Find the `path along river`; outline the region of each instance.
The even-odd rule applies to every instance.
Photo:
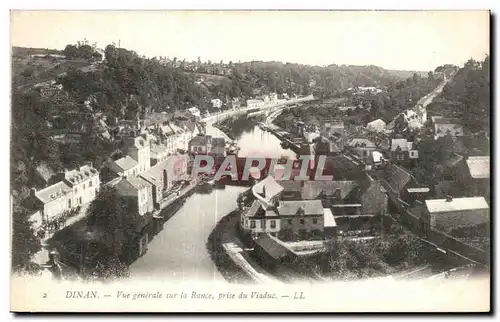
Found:
[[[132,264],[130,268],[130,274],[132,278],[149,279],[156,280],[160,277],[168,280],[191,281],[224,280],[210,257],[205,245],[210,234],[219,220],[237,207],[237,196],[247,188],[235,186],[227,186],[223,189],[215,189],[209,194],[196,193],[190,196],[176,214],[164,224],[164,229],[155,236],[148,246],[148,252]],[[285,155],[295,159],[295,153],[290,150],[284,150],[280,145],[280,141],[270,133],[263,131],[257,126],[251,126],[236,137],[240,149],[239,156],[251,156],[278,157]],[[226,137],[221,131],[207,124],[207,133],[213,136]]]

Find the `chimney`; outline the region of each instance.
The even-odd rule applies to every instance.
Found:
[[[446,202],[452,202],[453,201],[453,197],[451,195],[447,195],[446,198]]]
[[[265,186],[263,186],[262,193],[261,192],[262,197],[264,197],[265,199],[266,195],[266,190]]]
[[[340,188],[336,188],[335,191],[335,196],[334,194],[335,200],[335,201],[340,202],[342,199],[341,194],[341,190]]]
[[[35,196],[35,195],[37,191],[37,189],[33,187],[33,188],[30,189],[30,194],[31,196]]]

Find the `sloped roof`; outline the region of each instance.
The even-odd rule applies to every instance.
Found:
[[[69,181],[70,183],[71,184],[76,183],[87,180],[93,177],[98,175],[98,171],[95,169],[87,165],[86,165],[76,169],[72,170],[65,173],[65,179]]]
[[[471,177],[475,179],[486,179],[490,177],[490,157],[488,156],[475,156],[473,157],[469,157],[466,161]]]
[[[371,141],[369,139],[363,138],[354,138],[350,140],[347,145],[351,147],[360,147],[375,148],[375,144]]]
[[[133,168],[133,167],[137,166],[138,162],[128,155],[126,156],[114,161],[113,163],[121,169],[121,170],[126,171]]]
[[[411,174],[406,171],[402,168],[394,164],[387,168],[385,172],[384,177],[387,182],[394,190],[399,191],[405,187],[412,178]]]
[[[208,144],[212,141],[212,137],[208,135],[197,135],[191,139],[190,144],[191,145],[203,146]]]
[[[160,154],[165,153],[167,152],[167,148],[164,144],[160,143],[161,144],[152,143],[151,146],[150,150],[151,154]]]
[[[245,212],[245,216],[248,217],[254,217],[259,215],[259,210],[261,210],[261,207],[262,203],[258,200],[254,200],[251,205],[249,209]]]
[[[267,176],[267,177],[259,182],[253,186],[252,191],[261,195],[264,193],[264,194],[263,198],[267,201],[268,201],[283,191],[285,189],[271,176]]]
[[[444,212],[463,211],[467,210],[490,209],[484,197],[466,197],[462,198],[453,198],[450,202],[445,199],[437,199],[425,200],[427,208],[430,213],[440,212]]]
[[[386,122],[385,122],[381,119],[377,119],[373,121],[368,123],[367,126],[368,127],[374,127],[378,128],[380,127],[384,127],[386,126]]]
[[[322,192],[327,196],[331,196],[335,194],[336,189],[341,189],[341,197],[342,199],[349,195],[351,192],[358,184],[354,181],[305,181],[302,190],[302,198],[308,200],[317,199]]]
[[[45,204],[57,199],[58,199],[72,192],[72,189],[65,182],[61,181],[44,189],[37,191],[35,194],[36,197]]]
[[[303,215],[318,215],[323,214],[323,206],[321,200],[303,200],[299,201],[280,201],[279,205],[277,209],[280,216],[292,216],[299,215],[299,212],[303,211]]]
[[[140,173],[139,176],[145,180],[153,184],[157,185],[161,183],[163,175],[163,171],[166,170],[168,171],[168,160],[167,160],[160,162],[155,165],[147,170]]]
[[[391,142],[391,151],[397,151],[395,150],[399,147],[402,151],[408,151],[408,141],[405,139],[392,139]]]
[[[139,177],[130,177],[126,179],[124,179],[114,186],[119,194],[123,196],[129,196],[136,197],[138,192],[138,190],[140,190],[147,187],[151,187],[151,184]]]
[[[259,246],[268,254],[273,258],[277,260],[281,259],[289,254],[288,249],[268,234],[260,234],[258,238],[255,239],[255,243]]]
[[[324,227],[336,227],[337,225],[331,209],[325,208],[324,211]]]

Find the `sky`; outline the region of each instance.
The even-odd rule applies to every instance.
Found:
[[[91,43],[97,42],[98,47],[103,48],[113,42],[147,57],[160,56],[196,61],[199,55],[203,61],[230,62],[258,60],[290,62],[314,65],[375,65],[390,69],[428,71],[447,63],[462,66],[470,57],[481,61],[489,52],[489,13],[484,11],[276,11],[11,11],[11,46],[63,49],[69,43],[73,44],[85,38]]]

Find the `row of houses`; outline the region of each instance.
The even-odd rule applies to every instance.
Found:
[[[76,169],[70,170],[66,170],[60,174],[56,174],[45,165],[40,165],[37,169],[44,182],[56,182],[38,190],[36,187],[31,188],[30,196],[25,201],[27,208],[33,211],[32,219],[38,227],[43,223],[49,223],[53,221],[63,214],[73,210],[78,209],[94,200],[101,187],[101,183],[98,170],[89,165],[85,165]]]
[[[284,240],[293,239],[305,240],[318,237],[333,236],[339,232],[339,228],[346,230],[350,227],[339,227],[337,222],[339,218],[348,217],[372,217],[386,213],[388,199],[385,191],[380,182],[368,175],[364,175],[360,180],[350,181],[278,181],[270,175],[252,187],[252,194],[251,203],[240,202],[241,215],[240,225],[243,230],[253,236],[263,233],[267,233]]]

